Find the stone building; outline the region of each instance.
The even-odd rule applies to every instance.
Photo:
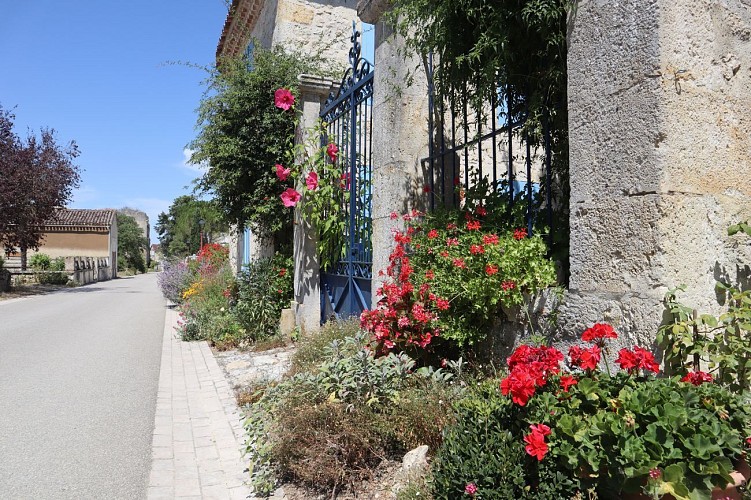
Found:
[[[622,334],[623,343],[650,345],[663,318],[662,298],[667,290],[683,284],[687,285],[686,304],[708,312],[717,311],[714,288],[716,279],[749,280],[751,250],[726,234],[728,225],[751,218],[751,57],[751,10],[744,2],[683,0],[623,1],[580,0],[572,8],[568,21],[568,89],[570,196],[569,285],[558,305],[558,331],[575,333],[600,320],[612,323]],[[428,78],[415,68],[425,67],[425,60],[415,55],[405,60],[404,41],[383,21],[389,0],[360,0],[356,8],[360,21],[375,24],[374,92],[372,99],[372,242],[372,270],[384,269],[392,246],[393,212],[426,207],[424,159],[430,155]],[[343,30],[354,16],[347,4],[281,0],[273,2],[236,0],[228,17],[216,56],[243,54],[251,34],[264,44],[291,42],[304,46],[321,33],[319,14],[336,12]],[[298,324],[311,329],[319,323],[320,293],[314,241],[297,219],[295,291]],[[314,122],[334,82],[318,77],[301,76],[301,127]],[[506,325],[508,338],[521,334],[518,325]],[[345,58],[349,47],[344,38],[336,49]],[[374,271],[374,291],[378,279]]]
[[[727,225],[751,218],[751,75],[751,9],[742,2],[714,2],[709,6],[696,0],[626,1],[622,2],[578,1],[568,20],[568,100],[570,153],[570,283],[560,304],[559,325],[562,331],[577,332],[597,321],[608,321],[624,334],[625,343],[651,344],[663,316],[662,296],[668,289],[687,284],[686,303],[705,311],[716,309],[714,285],[716,278],[748,279],[751,252],[726,233]],[[396,83],[404,78],[404,72],[419,65],[420,60],[403,61],[401,41],[382,20],[389,4],[387,0],[361,0],[357,6],[360,19],[376,25],[376,88],[374,100],[374,176],[373,225],[374,269],[384,268],[391,242],[389,213],[396,207],[407,209],[420,203],[421,193],[402,186],[421,186],[420,160],[427,153],[427,84],[424,76],[397,95],[388,95],[387,78]]]
[[[254,43],[266,48],[278,45],[310,54],[319,54],[329,60],[342,64],[346,62],[352,21],[357,17],[354,3],[346,0],[233,0],[230,7],[216,50],[216,62],[220,68],[222,59],[246,56],[251,62]],[[232,268],[236,271],[252,260],[273,255],[273,249],[267,242],[260,240],[247,228],[239,230],[233,229],[229,243]]]
[[[76,209],[58,208],[50,219],[45,222],[42,232],[42,239],[38,251],[29,250],[27,254],[29,258],[37,253],[43,253],[54,259],[60,257],[66,260],[66,271],[70,272],[80,283],[113,278],[117,275],[117,258],[118,238],[116,212],[111,209]],[[20,270],[20,253],[5,254],[6,266],[12,270]]]

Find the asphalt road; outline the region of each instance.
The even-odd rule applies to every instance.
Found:
[[[0,302],[0,499],[145,499],[151,458],[151,444],[160,364],[165,302],[158,291],[155,274],[96,283],[47,295]]]

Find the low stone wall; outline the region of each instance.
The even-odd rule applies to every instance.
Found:
[[[71,279],[81,284],[85,284],[112,279],[112,270],[108,258],[96,257],[65,257],[65,269],[70,275]]]

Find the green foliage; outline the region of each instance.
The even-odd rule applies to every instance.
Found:
[[[65,264],[64,259],[59,257],[55,259],[51,259],[47,254],[41,253],[36,253],[29,259],[29,265],[34,272],[35,279],[40,284],[46,284],[63,285],[68,282],[68,275],[64,272],[65,268]]]
[[[751,386],[751,289],[743,290],[740,285],[734,286],[721,282],[716,282],[716,290],[724,305],[723,310],[719,316],[695,313],[692,309],[679,302],[677,296],[679,291],[685,291],[685,286],[670,290],[666,294],[664,301],[667,310],[671,316],[671,321],[660,327],[657,337],[658,344],[664,351],[664,361],[666,373],[684,375],[691,369],[698,370],[706,365],[717,382],[722,384],[737,392],[747,391]],[[743,223],[730,227],[728,232],[731,236],[740,232],[748,233],[748,225]]]
[[[51,261],[50,257],[46,254],[42,253],[35,253],[29,260],[29,264],[30,268],[34,271],[46,271],[50,270],[51,266]]]
[[[497,381],[488,381],[458,405],[458,424],[448,432],[434,466],[435,498],[457,498],[468,482],[475,482],[480,498],[517,499],[523,498],[548,499],[569,498],[592,491],[602,498],[616,498],[625,492],[670,493],[677,498],[708,498],[712,486],[725,486],[731,479],[728,474],[743,450],[743,441],[748,434],[751,415],[741,399],[717,385],[708,383],[696,386],[673,379],[638,378],[622,372],[613,377],[602,374],[582,378],[566,392],[561,391],[557,383],[547,385],[524,406],[514,404],[498,390]],[[547,424],[552,432],[548,439],[549,453],[540,461],[526,454],[524,440],[531,424]]]
[[[306,335],[302,335],[297,345],[297,349],[293,355],[291,369],[292,373],[313,371],[318,364],[320,363],[332,342],[337,341],[342,342],[345,338],[355,336],[360,329],[359,322],[355,318],[343,321],[330,321],[318,332]]]
[[[324,492],[340,491],[358,480],[369,477],[376,466],[385,458],[396,458],[410,447],[426,443],[433,447],[440,445],[442,427],[451,420],[452,411],[448,401],[456,397],[459,386],[450,385],[451,374],[441,370],[413,372],[414,361],[403,354],[375,358],[371,350],[363,346],[367,335],[361,332],[352,337],[334,340],[324,349],[320,349],[321,341],[310,339],[307,357],[314,352],[320,353],[319,366],[313,366],[305,360],[306,371],[300,371],[277,385],[268,388],[260,398],[246,408],[247,452],[250,459],[251,482],[257,493],[268,493],[273,489],[277,478],[284,478]],[[336,338],[351,325],[325,325],[322,338]]]
[[[287,257],[277,253],[272,258],[253,261],[237,278],[237,302],[233,312],[251,340],[260,340],[274,336],[278,332],[280,318],[282,309],[288,307],[292,298],[293,263],[291,257]]]
[[[189,145],[194,152],[190,160],[195,164],[206,164],[209,168],[199,182],[199,188],[212,193],[220,210],[229,222],[248,225],[258,234],[264,236],[276,235],[287,243],[291,242],[291,214],[280,208],[278,182],[273,171],[274,165],[280,162],[292,148],[295,128],[294,113],[280,113],[274,104],[274,92],[280,88],[286,88],[297,94],[298,74],[314,71],[311,57],[297,52],[289,52],[278,46],[270,50],[256,46],[252,58],[252,68],[243,60],[222,60],[221,71],[214,71],[209,77],[207,91],[198,109],[198,137]]]
[[[117,212],[118,258],[118,271],[124,271],[127,269],[142,273],[146,272],[146,268],[144,254],[147,250],[147,245],[148,241],[143,230],[138,224],[136,220],[131,216]]]
[[[222,221],[221,214],[213,202],[202,200],[190,195],[184,195],[176,198],[167,211],[159,214],[155,228],[160,240],[161,250],[166,258],[182,258],[196,253],[200,250],[202,232],[204,242],[212,241],[218,234],[228,231],[228,225]]]
[[[510,96],[511,105],[503,107],[513,123],[523,122],[524,131],[533,145],[542,145],[544,141],[543,124],[549,123],[552,160],[551,196],[555,209],[553,255],[565,265],[567,261],[568,233],[568,204],[569,192],[567,90],[567,15],[575,2],[567,0],[395,0],[389,19],[405,40],[409,49],[425,56],[432,53],[437,64],[434,75],[437,96],[460,115],[464,97],[476,112],[487,118],[488,104],[498,93],[502,103]]]

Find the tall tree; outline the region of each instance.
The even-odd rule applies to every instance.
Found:
[[[205,242],[211,241],[221,233],[228,230],[227,223],[223,221],[221,213],[213,202],[198,199],[189,195],[184,195],[175,199],[166,213],[163,212],[159,214],[155,228],[160,240],[161,249],[166,258],[174,257],[181,258],[195,253],[199,250],[201,239]]]
[[[144,254],[147,244],[147,240],[142,229],[133,217],[122,213],[117,213],[118,239],[118,270],[132,269],[136,272],[146,272]]]
[[[79,156],[77,145],[72,141],[66,145],[58,144],[52,129],[42,128],[38,137],[30,133],[24,141],[13,131],[15,115],[0,106],[0,243],[7,251],[22,250],[22,267],[25,267],[25,254],[27,249],[38,249],[41,242],[43,224],[52,215],[55,208],[67,205],[71,200],[73,190],[80,185],[80,168],[72,162]]]

